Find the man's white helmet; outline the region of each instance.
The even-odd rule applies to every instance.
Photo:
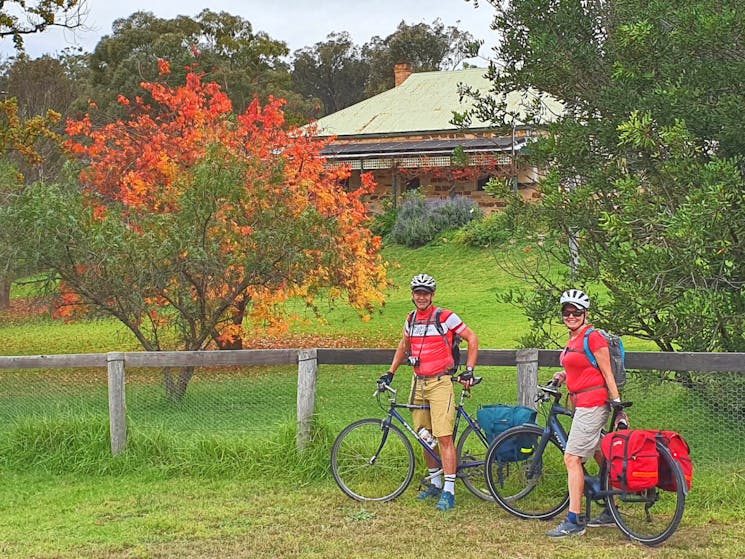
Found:
[[[429,291],[430,293],[434,293],[436,289],[436,283],[433,277],[427,274],[417,274],[411,281],[410,286],[412,291],[419,289],[423,289]]]
[[[581,310],[587,310],[590,306],[590,300],[587,294],[580,290],[576,289],[571,289],[561,293],[560,302],[562,307],[566,304],[571,304]]]

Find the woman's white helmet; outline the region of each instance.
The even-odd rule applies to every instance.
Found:
[[[566,304],[571,304],[581,310],[587,310],[590,306],[590,300],[587,294],[578,289],[571,289],[561,293],[560,302],[562,307]]]
[[[434,293],[436,289],[436,284],[435,279],[431,276],[427,274],[417,274],[411,281],[410,286],[412,291],[419,289],[423,289],[429,291],[430,293]]]

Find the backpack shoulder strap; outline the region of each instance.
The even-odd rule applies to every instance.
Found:
[[[413,330],[413,329],[416,312],[416,308],[415,310],[410,311],[407,317],[407,322],[410,336]]]
[[[596,359],[593,354],[589,346],[589,334],[596,329],[591,327],[587,329],[585,333],[583,342],[585,353],[593,367],[598,368],[598,364]]]
[[[452,345],[446,334],[441,321],[441,316],[444,309],[437,307],[434,314],[434,325],[438,332],[442,337],[448,347],[452,347]]]
[[[434,323],[437,330],[440,335],[444,336],[445,334],[443,326],[442,327],[441,317],[443,309],[438,307],[435,311],[434,318]]]

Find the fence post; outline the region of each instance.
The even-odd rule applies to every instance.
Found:
[[[318,365],[316,349],[300,349],[298,353],[298,380],[297,403],[297,426],[296,445],[298,450],[303,450],[309,442],[311,437],[313,415],[315,411]]]
[[[536,405],[534,399],[538,377],[538,349],[529,348],[531,349],[520,349],[516,351],[517,372],[518,394],[518,404],[535,409]]]
[[[124,353],[112,352],[107,354],[108,388],[109,413],[110,425],[110,436],[111,450],[113,455],[117,455],[125,450],[127,442],[126,408],[125,393],[125,368]]]

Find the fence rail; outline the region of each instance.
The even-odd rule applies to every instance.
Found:
[[[394,349],[320,349],[239,350],[211,351],[120,352],[85,354],[22,356],[0,356],[0,369],[46,369],[92,367],[106,367],[108,374],[108,398],[111,450],[114,455],[122,452],[127,445],[126,367],[151,367],[156,368],[177,367],[255,366],[298,365],[297,411],[297,446],[302,449],[309,441],[316,404],[316,390],[319,365],[374,365],[387,366],[392,361]],[[627,368],[635,370],[718,373],[745,373],[745,353],[704,353],[628,352],[626,356]],[[558,367],[560,351],[540,349],[483,350],[479,351],[479,366],[516,367],[517,403],[532,406],[539,367]]]

